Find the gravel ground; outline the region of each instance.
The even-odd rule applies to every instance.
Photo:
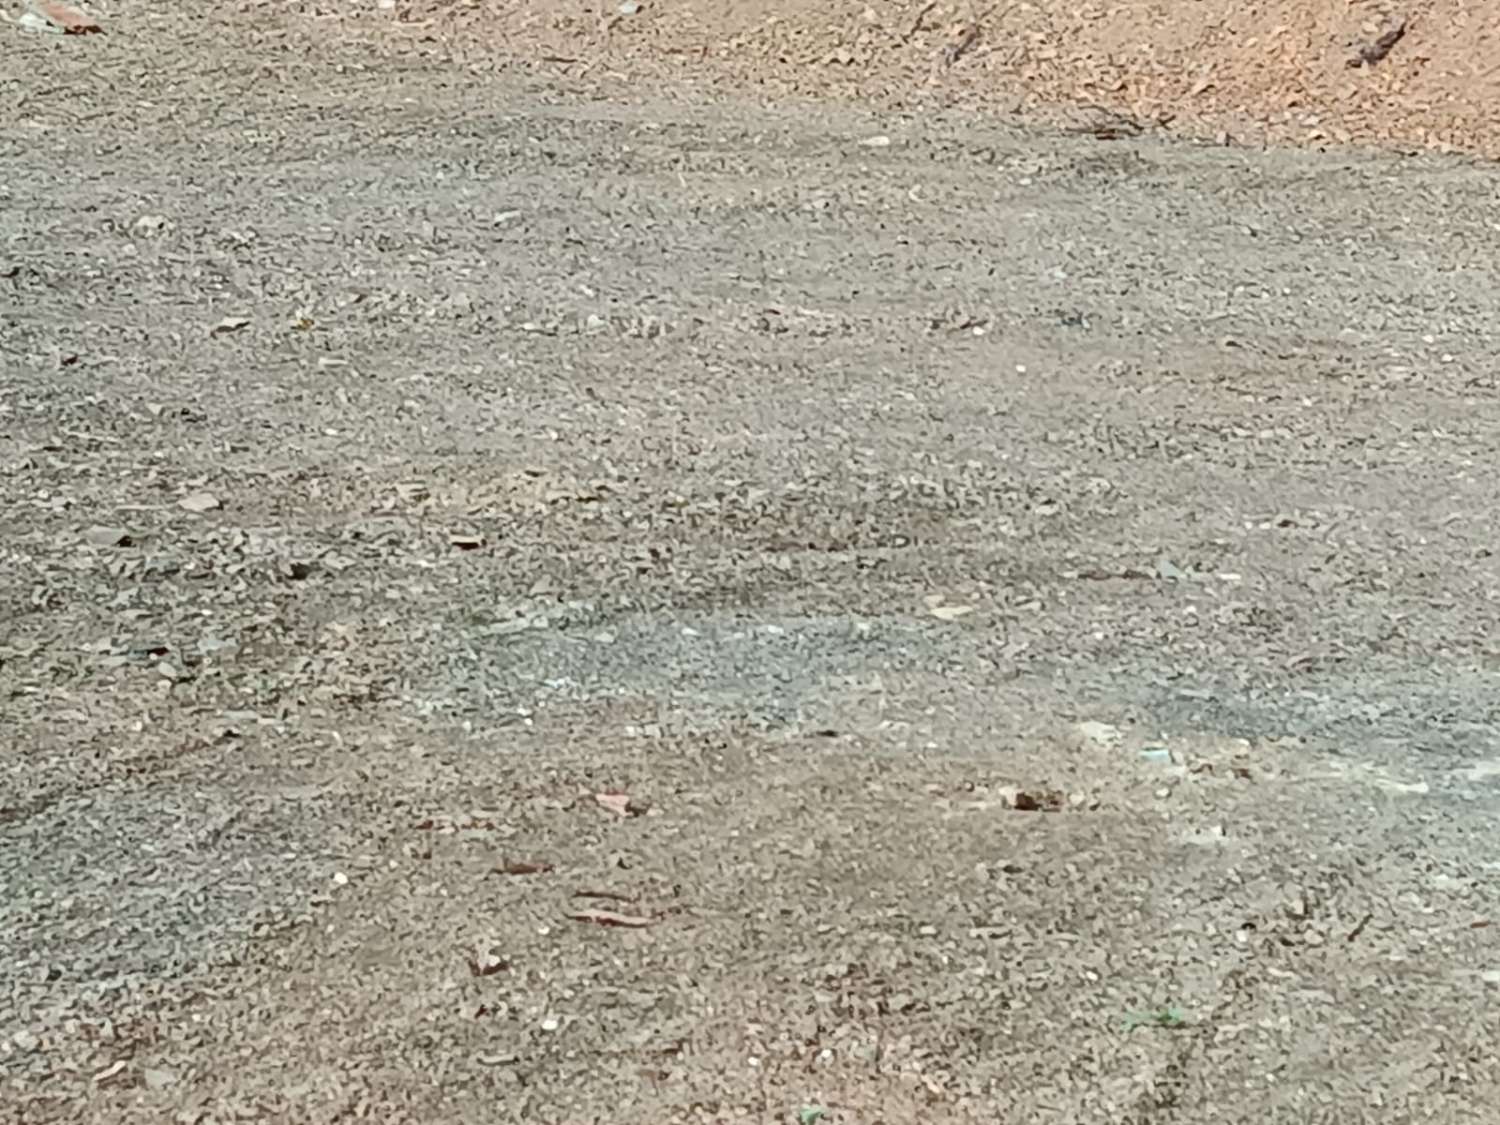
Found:
[[[0,1117],[20,1122],[967,1121],[1481,1121],[1500,1096],[1493,1017],[1497,726],[1495,518],[1497,269],[1494,172],[1458,161],[1110,141],[956,113],[901,116],[830,103],[713,100],[408,61],[392,65],[309,24],[161,17],[121,3],[105,36],[49,39],[0,26],[17,63],[0,81],[0,553]]]

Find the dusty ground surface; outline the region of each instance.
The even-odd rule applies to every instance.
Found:
[[[838,94],[909,107],[951,105],[1022,110],[1028,118],[1059,117],[1081,127],[1152,131],[1238,143],[1365,144],[1476,151],[1500,157],[1494,107],[1500,100],[1500,7],[1488,0],[1021,0],[406,0],[251,0],[259,7],[299,11],[382,40],[388,49],[479,64],[498,56],[569,82],[593,73],[625,72],[639,84],[654,78],[752,87],[766,93]]]
[[[1496,262],[1493,173],[1452,160],[1270,153],[1014,127],[971,115],[696,99],[599,76],[570,83],[411,56],[399,66],[306,20],[241,25],[116,6],[105,37],[7,37],[0,115],[0,732],[0,1117],[12,1122],[977,1121],[1483,1121],[1500,1098],[1494,1015],[1497,731]]]

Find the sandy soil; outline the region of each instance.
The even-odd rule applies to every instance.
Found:
[[[294,7],[355,18],[349,24],[395,32],[415,53],[478,60],[498,57],[570,80],[599,71],[754,88],[768,94],[831,94],[911,107],[956,103],[992,113],[998,107],[1108,130],[1162,129],[1179,136],[1238,142],[1343,146],[1351,143],[1466,150],[1500,157],[1494,106],[1500,103],[1500,9],[1486,0],[1138,0],[1127,3],[1063,0],[981,3],[976,0],[670,0],[571,0],[394,0],[389,6],[320,3]]]
[[[1496,179],[1456,158],[1191,145],[1158,128],[1115,140],[955,104],[922,107],[703,85],[627,55],[592,67],[518,59],[546,48],[301,10],[184,13],[120,2],[97,37],[48,37],[0,26],[0,527],[0,1119],[19,1122],[1350,1122],[1483,1121],[1500,1098],[1496,1037],[1497,598]]]

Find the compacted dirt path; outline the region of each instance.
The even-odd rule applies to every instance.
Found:
[[[122,5],[105,36],[45,39],[6,28],[0,148],[0,1119],[20,1122],[1479,1121],[1500,1098],[1496,1040],[1497,589],[1496,179],[1458,160],[1239,151],[808,102],[699,101],[601,76],[590,86],[378,57],[303,20],[249,31],[227,17],[175,23]]]

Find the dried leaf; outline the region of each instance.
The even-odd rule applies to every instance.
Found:
[[[1360,47],[1357,55],[1347,61],[1347,65],[1352,68],[1373,66],[1384,60],[1395,46],[1404,38],[1407,28],[1406,20],[1402,18],[1371,43]]]
[[[476,956],[472,955],[465,957],[472,976],[477,977],[488,977],[509,969],[511,963],[491,951],[487,951]]]
[[[195,491],[181,498],[178,502],[178,506],[186,511],[199,514],[216,510],[222,507],[221,501],[212,493],[205,491]]]
[[[566,914],[569,919],[608,927],[627,928],[643,928],[652,924],[654,919],[641,916],[622,914],[605,910],[585,910]]]
[[[47,29],[70,35],[95,34],[103,30],[97,22],[75,6],[55,0],[34,0],[27,15],[37,16]],[[36,26],[23,17],[23,25]]]
[[[606,791],[594,795],[595,802],[601,807],[622,817],[643,815],[649,808],[649,802],[622,792]]]
[[[629,815],[629,794],[610,792],[602,792],[594,795],[595,802],[602,808],[623,817]]]
[[[119,547],[130,546],[132,541],[129,531],[123,528],[104,526],[95,526],[84,530],[83,537],[85,542],[92,546],[101,547]]]
[[[1017,811],[1042,812],[1056,812],[1061,810],[1067,801],[1064,794],[1055,790],[1024,790],[1017,788],[1008,788],[1001,791],[1002,798],[1009,807]]]
[[[210,335],[222,335],[236,332],[248,326],[251,322],[250,318],[244,317],[231,316],[221,319],[210,331]]]
[[[1112,747],[1120,743],[1123,738],[1123,733],[1118,727],[1111,724],[1093,720],[1079,722],[1076,728],[1081,735],[1090,742],[1101,747]]]
[[[930,607],[930,614],[941,621],[949,622],[954,621],[974,611],[975,607],[971,605],[939,605]]]

